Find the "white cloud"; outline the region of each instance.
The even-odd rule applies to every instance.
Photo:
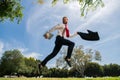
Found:
[[[120,35],[119,34],[117,35],[111,35],[111,36],[106,38],[101,41],[99,41],[99,42],[94,45],[98,47],[99,47],[103,45],[105,43],[112,42],[112,40],[115,40],[120,39]]]
[[[31,50],[27,48],[23,48],[21,47],[16,49],[20,50],[23,55],[28,58],[31,57],[35,58],[36,59],[40,59],[43,55],[39,53],[30,51]]]
[[[111,20],[111,16],[112,17],[117,13],[115,13],[118,9],[119,11],[120,5],[119,6],[120,2],[119,0],[105,0],[105,7],[101,8],[96,11],[89,14],[88,15],[88,16],[84,22],[83,24],[79,25],[75,31],[84,30],[86,31],[86,29],[91,29],[91,27],[94,32],[94,29],[97,30],[100,35],[100,41],[96,42],[93,43],[93,45],[89,44],[85,45],[88,47],[92,47],[95,46],[93,47],[98,46],[96,47],[100,46],[99,47],[106,43],[108,43],[113,40],[113,41],[118,40],[119,40],[120,37],[118,29],[119,29],[119,23],[116,23],[118,22],[114,19],[115,20]]]
[[[27,57],[32,57],[36,59],[39,59],[42,55],[39,53],[34,52],[30,52],[30,53],[23,54]]]
[[[12,39],[12,40],[5,42],[1,42],[0,40],[0,58],[2,56],[2,52],[3,54],[5,50],[6,51],[16,49],[20,50],[21,53],[23,53],[29,50],[26,48],[25,47],[21,42],[17,41]]]
[[[61,3],[56,5],[55,7],[51,7],[51,4],[45,4],[42,6],[37,5],[32,8],[30,13],[29,14],[29,18],[28,18],[26,26],[27,26],[27,31],[30,35],[31,37],[31,34],[34,40],[30,43],[33,44],[40,44],[39,42],[44,43],[46,43],[47,42],[42,40],[45,40],[41,38],[44,33],[45,32],[50,28],[60,22],[61,22],[61,18],[64,16],[68,16],[69,20],[69,23],[71,27],[72,32],[77,31],[82,31],[91,28],[94,30],[95,28],[97,31],[101,31],[99,33],[101,34],[100,39],[100,41],[96,42],[88,42],[90,43],[84,42],[82,44],[82,40],[81,42],[77,40],[76,43],[82,45],[80,44],[91,47],[93,46],[93,48],[97,46],[102,46],[103,43],[107,43],[113,40],[114,41],[119,39],[120,37],[119,35],[115,35],[119,33],[119,31],[117,31],[117,33],[115,28],[119,28],[114,26],[115,23],[110,22],[111,16],[114,16],[116,10],[119,10],[120,6],[120,0],[103,0],[105,3],[105,7],[101,8],[100,7],[97,11],[91,12],[90,11],[86,17],[87,18],[81,17],[80,16],[80,10],[79,5],[76,5],[76,3],[72,3],[70,4],[64,5]],[[41,51],[45,50],[46,52],[41,52],[43,53],[47,53],[49,48],[50,49],[52,48],[48,46],[52,44],[48,41],[48,42],[45,49],[41,44],[41,49],[39,48]],[[34,53],[30,53],[26,56],[32,56],[38,58],[38,56],[42,56],[38,53],[36,53],[32,52]],[[112,31],[114,28],[114,31],[112,33],[112,37],[109,31]],[[103,49],[105,53],[105,51],[107,50]],[[37,46],[32,46],[35,47],[39,47]],[[116,21],[117,20],[113,21],[116,22]],[[91,26],[94,25],[96,26]],[[49,2],[48,0],[47,2]],[[109,27],[106,27],[107,26]]]
[[[43,31],[43,33],[50,28],[55,25],[62,22],[62,20],[61,20],[63,16],[67,16],[69,17],[71,22],[73,23],[77,21],[77,22],[80,21],[80,10],[79,5],[75,5],[77,4],[76,2],[64,5],[62,2],[63,1],[58,1],[61,2],[53,7],[51,7],[51,3],[47,3],[41,6],[39,5],[35,5],[34,8],[31,9],[31,13],[29,13],[29,17],[28,18],[26,26],[27,24],[27,32],[33,36],[35,37],[39,37],[40,36],[40,32],[41,34]],[[49,2],[48,0],[47,2]]]
[[[5,47],[5,50],[17,49],[21,49],[20,50],[24,48],[25,46],[22,42],[14,39],[12,39],[4,43]]]
[[[65,5],[62,2],[61,0],[61,3],[58,4],[53,7],[50,6],[52,6],[51,3],[46,4],[42,5],[36,5],[32,7],[34,8],[30,9],[30,11],[29,16],[27,20],[26,27],[26,29],[31,38],[30,41],[31,39],[31,43],[29,44],[31,44],[33,48],[40,48],[38,49],[35,50],[39,50],[41,49],[42,52],[43,47],[39,45],[43,45],[45,43],[43,36],[44,33],[52,27],[59,23],[62,23],[62,17],[64,16],[68,16],[70,18],[70,22],[69,22],[72,27],[71,28],[71,32],[73,32],[74,28],[75,30],[74,26],[77,26],[81,20],[80,19],[80,11],[79,7],[76,7],[78,6],[74,4],[76,3],[73,3]],[[47,49],[46,48],[44,49],[48,50],[48,48],[52,48],[48,46],[50,45],[49,43],[51,42],[48,42]],[[45,1],[48,2],[50,1]],[[74,15],[75,14],[77,15]]]
[[[62,4],[62,1],[58,1],[61,2],[53,7],[51,7],[51,2],[50,4],[48,0],[46,4],[39,6],[41,5],[36,5],[31,9],[31,13],[29,13],[29,17],[27,21],[27,32],[33,36],[37,38],[40,38],[41,34],[42,32],[42,34],[50,28],[60,22],[62,21],[60,20],[62,17],[67,15],[70,19],[70,22],[69,22],[72,27],[71,32],[76,31],[83,30],[89,27],[91,27],[90,25],[95,23],[97,22],[101,22],[111,14],[115,11],[114,10],[118,9],[120,6],[119,7],[120,1],[118,0],[105,0],[104,3],[105,3],[105,7],[101,8],[94,12],[89,13],[87,16],[87,18],[81,18],[80,15],[80,7],[78,3],[76,2],[75,2],[68,4]],[[79,26],[77,27],[75,29],[75,26]]]
[[[4,43],[0,41],[0,56],[3,51],[4,45]]]
[[[22,53],[23,53],[29,50],[26,48],[16,48]]]
[[[94,24],[97,22],[101,22],[99,23],[103,22],[103,19],[105,22],[105,18],[107,21],[108,16],[109,18],[111,14],[114,14],[114,11],[120,8],[120,4],[119,6],[120,2],[119,0],[105,0],[104,4],[105,2],[105,6],[104,7],[97,10],[93,13],[93,12],[89,15],[87,19],[83,24],[79,25],[75,31],[77,31],[82,29],[83,30],[89,27],[92,27],[89,25]]]
[[[17,43],[19,43],[15,41],[15,43],[8,43],[8,41],[5,45],[4,43],[0,41],[0,58],[2,55],[2,53],[6,50],[10,50],[16,49],[20,50],[21,53],[26,57],[33,57],[37,59],[39,59],[42,55],[39,53],[33,52],[29,52],[29,49],[24,47],[19,44],[19,46]],[[3,48],[5,48],[5,50],[4,50]],[[14,41],[13,40],[13,42],[14,42]],[[15,44],[16,42],[16,45]],[[13,45],[12,46],[12,44],[13,44]]]

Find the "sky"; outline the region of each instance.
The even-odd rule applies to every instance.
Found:
[[[53,32],[54,35],[52,39],[48,40],[43,37],[43,34],[54,26],[60,23],[62,23],[62,18],[63,16],[67,16],[69,20],[69,28],[71,33],[78,31],[82,32],[86,32],[87,30],[88,29],[93,31],[97,31],[99,33],[100,39],[99,41],[88,41],[82,40],[79,36],[75,36],[77,37],[69,39],[74,42],[75,42],[75,46],[83,45],[85,49],[90,48],[94,50],[98,50],[101,54],[103,60],[99,63],[102,64],[108,64],[113,63],[120,64],[120,21],[120,4],[120,0],[103,0],[103,1],[105,5],[103,8],[99,8],[95,11],[90,11],[85,17],[81,17],[80,15],[80,11],[79,4],[76,2],[72,2],[68,4],[63,4],[60,0],[58,4],[53,7],[52,8],[51,1],[53,0],[45,0],[45,3],[42,5],[38,4],[36,0],[22,0],[22,3],[20,3],[24,6],[23,13],[24,15],[22,20],[20,24],[17,24],[17,21],[11,22],[9,20],[3,21],[5,22],[0,22],[0,58],[4,52],[4,51],[8,50],[19,49],[25,57],[33,57],[36,59],[42,60],[48,55],[51,53],[54,47],[55,37],[57,33],[57,31]],[[55,58],[49,61],[47,65],[49,67],[55,67],[55,60],[62,55],[58,54]],[[65,47],[67,46],[62,46]]]

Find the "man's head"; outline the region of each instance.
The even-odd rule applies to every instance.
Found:
[[[67,17],[63,17],[63,24],[67,24],[68,22],[68,18]]]

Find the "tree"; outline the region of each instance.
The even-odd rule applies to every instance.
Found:
[[[105,65],[103,66],[104,72],[104,76],[119,76],[120,74],[120,66],[117,64],[108,64],[110,65]]]
[[[102,0],[63,0],[63,3],[66,4],[70,2],[74,2],[75,1],[79,3],[81,12],[81,16],[84,16],[84,14],[87,14],[89,10],[92,10],[90,9],[94,10],[98,9],[97,8],[101,6],[102,7],[104,7],[104,4]],[[56,5],[59,0],[52,0],[52,6]],[[45,2],[42,0],[38,0],[38,3],[43,4]]]
[[[103,70],[102,66],[101,66],[97,63],[91,62],[87,64],[85,71],[85,75],[91,77],[96,77],[104,75],[103,74]]]
[[[101,56],[99,51],[96,51],[95,54],[95,60],[100,61],[101,61],[102,56]]]
[[[21,20],[23,16],[22,10],[23,8],[21,4],[20,5],[21,1],[22,0],[0,0],[0,22],[5,21],[7,19],[11,20],[9,21],[14,21],[16,18],[17,22],[18,24]]]
[[[23,70],[23,66],[25,66],[24,62],[24,58],[20,51],[18,50],[11,50],[9,51],[5,51],[1,59],[1,69],[0,67],[1,70],[0,71],[2,71],[2,75],[7,74],[9,75],[15,73],[19,73],[19,70]]]
[[[49,77],[68,77],[68,70],[67,69],[63,69],[62,67],[62,69],[58,68],[50,68],[49,70],[50,74],[49,72]]]
[[[86,54],[85,54],[83,50],[80,50],[83,48],[79,47],[77,48],[75,48],[73,54],[74,54],[72,58],[73,65],[74,67],[77,71],[78,72],[80,73],[82,77],[84,77],[84,73],[87,63],[91,61],[92,59],[92,53],[90,52]]]
[[[2,76],[1,65],[1,58],[0,61],[0,78]]]
[[[71,68],[69,71],[69,77],[81,77],[79,73],[75,68]]]
[[[24,75],[30,77],[28,76],[33,76],[37,75],[38,71],[37,59],[36,61],[34,58],[30,57],[28,58],[24,58],[25,64],[27,68],[26,73],[25,71]]]
[[[0,73],[1,71],[0,76],[6,75],[10,75],[16,73],[19,75],[23,75],[29,77],[38,76],[39,75],[38,66],[37,64],[41,61],[37,60],[35,60],[35,59],[31,57],[29,58],[24,57],[20,51],[16,49],[15,50],[11,50],[7,51],[4,52],[2,57],[0,61]]]
[[[86,68],[87,64],[87,63],[91,62],[95,59],[96,61],[96,56],[94,59],[94,55],[96,55],[93,53],[96,53],[96,51],[94,52],[92,49],[88,49],[84,50],[83,46],[79,46],[79,47],[74,48],[73,53],[71,54],[73,54],[71,58],[72,65],[75,71],[76,70],[79,74],[80,76],[84,77],[84,72]],[[67,66],[64,60],[64,58],[66,54],[64,53],[68,53],[66,51],[66,49],[63,49],[61,52],[62,55],[63,53],[63,56],[57,59],[56,63],[56,67],[60,67],[67,68]],[[98,59],[98,58],[102,58],[100,57],[97,58],[97,60],[101,60],[102,59]]]

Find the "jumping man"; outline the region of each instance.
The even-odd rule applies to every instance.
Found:
[[[67,17],[63,17],[62,22],[63,20],[63,24],[59,24],[55,26],[51,29],[48,31],[50,33],[56,30],[58,31],[58,33],[56,37],[55,44],[55,46],[51,54],[50,54],[39,64],[39,68],[44,67],[47,63],[48,61],[55,57],[60,50],[63,45],[69,46],[68,47],[67,54],[68,55],[64,58],[68,65],[71,67],[71,65],[70,60],[71,56],[75,43],[67,39],[67,38],[72,37],[77,35],[77,32],[72,35],[70,35],[68,27],[68,18]],[[46,37],[47,39],[47,36]]]

